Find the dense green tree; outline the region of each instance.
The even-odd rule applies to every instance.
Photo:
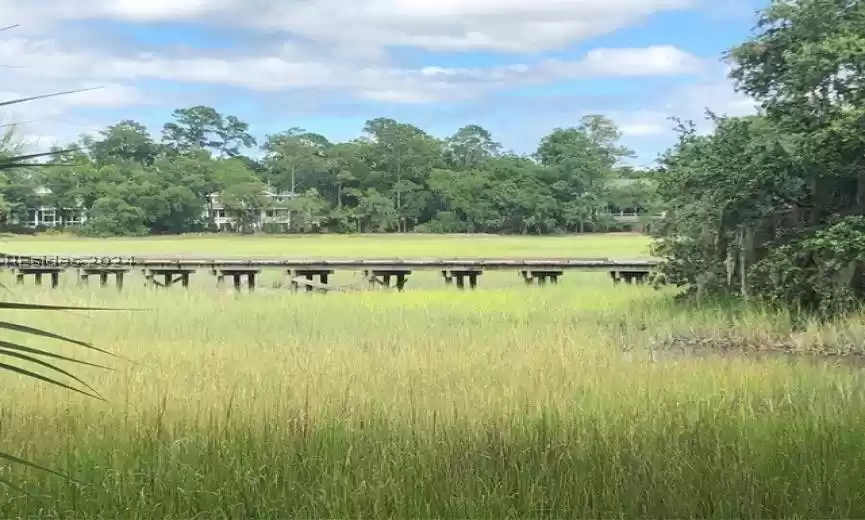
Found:
[[[620,134],[613,123],[599,115],[583,119],[576,128],[556,130],[543,140],[534,158],[505,153],[487,130],[477,125],[467,125],[445,140],[436,139],[413,125],[386,118],[368,120],[359,139],[334,144],[321,135],[295,127],[266,137],[258,160],[239,152],[254,143],[245,124],[210,107],[198,106],[175,111],[163,130],[163,143],[157,143],[142,124],[127,120],[110,126],[95,136],[80,140],[82,150],[58,155],[53,166],[34,174],[19,172],[0,178],[1,212],[21,223],[28,209],[47,206],[62,211],[82,205],[94,221],[74,229],[95,234],[178,233],[200,231],[211,225],[206,217],[210,196],[218,193],[226,211],[239,219],[233,228],[240,231],[335,232],[436,231],[506,233],[551,233],[613,229],[604,211],[623,204],[624,195],[610,191],[607,181],[619,175],[618,161],[628,155],[617,143]],[[258,226],[260,212],[275,216],[291,212],[291,226]],[[629,205],[643,207],[637,201],[646,192],[630,191]],[[266,191],[293,194],[291,200],[273,199]]]
[[[130,161],[145,165],[152,165],[162,148],[155,142],[145,127],[139,123],[130,120],[126,120],[108,127],[100,132],[100,139],[86,138],[83,144],[89,149],[91,158],[98,164],[106,164],[119,161]]]
[[[198,149],[205,149],[213,151],[222,156],[234,157],[240,155],[240,147],[247,148],[255,146],[256,140],[248,133],[249,125],[234,116],[224,116],[211,107],[203,106],[196,106],[177,110],[172,113],[175,121],[164,124],[163,133],[163,141],[176,150],[183,152]]]
[[[733,64],[731,75],[740,89],[761,103],[762,116],[747,118],[715,118],[716,128],[712,135],[699,136],[691,129],[683,127],[678,145],[664,158],[664,170],[659,177],[659,190],[668,211],[668,219],[660,234],[657,252],[667,258],[663,276],[700,294],[719,293],[755,297],[800,309],[816,310],[827,316],[851,308],[865,298],[865,224],[865,92],[862,88],[865,53],[865,3],[845,0],[773,0],[761,14],[757,33],[728,54]]]

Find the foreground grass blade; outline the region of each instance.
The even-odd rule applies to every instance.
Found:
[[[5,329],[32,335],[40,336],[46,338],[60,340],[115,357],[116,355],[108,351],[96,347],[89,343],[78,340],[50,332],[24,325],[0,321],[0,329]]]
[[[61,355],[47,351],[22,345],[0,340],[0,349],[14,350],[37,355],[40,355],[79,364],[107,370],[111,370],[112,368],[92,363]]]
[[[80,482],[64,474],[57,471],[31,462],[9,454],[8,453],[0,452],[0,459],[23,465],[37,470],[44,471],[71,481]]]
[[[10,302],[0,302],[0,310],[77,310],[100,311],[132,311],[140,309],[107,308],[93,307],[69,306],[59,306],[39,304],[30,304]]]
[[[35,498],[34,495],[21,488],[7,480],[0,477],[0,483],[8,488],[9,488],[30,498]],[[3,453],[0,451],[0,458],[5,458]]]
[[[10,349],[0,346],[0,356],[6,356],[23,360],[49,369],[55,371],[72,379],[81,384],[96,395],[98,395],[95,389],[73,374],[53,364],[35,357]]]
[[[26,369],[0,362],[0,369],[9,371],[40,380],[99,400],[104,401],[106,400],[97,394],[92,394],[67,384]],[[6,355],[12,357],[22,357],[26,359],[28,356],[23,355],[7,351],[1,351],[0,355]],[[32,358],[31,361],[37,364],[41,364],[51,366],[51,365],[35,358]],[[51,367],[62,373],[66,373],[64,370]],[[81,381],[74,376],[69,376],[76,380]],[[91,388],[86,383],[82,383],[89,388]]]

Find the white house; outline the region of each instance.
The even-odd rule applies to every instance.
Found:
[[[251,208],[247,210],[253,229],[260,230],[262,226],[267,224],[289,227],[291,223],[291,211],[283,206],[297,194],[290,192],[282,192],[276,193],[266,189],[262,194],[271,201],[268,208]],[[208,200],[202,216],[205,221],[211,222],[219,230],[236,228],[239,215],[237,210],[233,211],[226,209],[220,198],[220,192],[208,194]]]
[[[52,206],[43,205],[37,208],[31,208],[27,209],[25,219],[23,223],[26,227],[36,228],[41,226],[50,228],[74,226],[83,224],[87,219],[87,212],[80,200],[77,207],[59,209]],[[36,189],[36,194],[40,196],[45,196],[51,194],[51,190],[45,187],[40,187]],[[9,223],[16,224],[21,224],[20,220],[13,215]]]
[[[87,221],[87,210],[80,201],[78,207],[58,209],[54,207],[45,205],[35,208],[27,208],[24,220],[11,215],[10,224],[22,224],[29,228],[46,227],[50,228],[59,227],[66,227],[80,225]],[[290,192],[276,193],[266,189],[263,193],[271,202],[268,208],[254,209],[247,210],[254,214],[250,220],[254,229],[259,230],[264,224],[273,224],[286,227],[291,225],[291,217],[290,210],[284,207],[285,203],[297,195]],[[207,201],[202,216],[203,221],[213,222],[218,230],[233,229],[236,225],[238,216],[225,208],[220,199],[220,193],[213,193],[207,196]],[[41,187],[36,190],[37,195],[43,196],[51,194],[50,188]]]

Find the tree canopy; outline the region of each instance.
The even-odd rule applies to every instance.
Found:
[[[452,137],[439,139],[410,124],[386,118],[370,119],[357,139],[334,144],[324,136],[295,127],[266,137],[260,145],[250,134],[248,124],[206,106],[177,109],[157,139],[139,122],[123,120],[73,144],[82,151],[58,157],[55,165],[35,171],[19,170],[0,180],[0,218],[8,225],[24,221],[28,210],[44,206],[62,212],[79,206],[87,209],[87,222],[74,228],[77,232],[102,236],[203,231],[211,225],[203,214],[210,194],[219,193],[226,210],[241,216],[236,228],[244,228],[244,209],[269,209],[274,203],[262,194],[267,190],[297,194],[278,208],[292,214],[290,227],[272,227],[273,232],[432,232],[555,233],[617,229],[624,225],[610,218],[617,211],[651,213],[654,188],[625,176],[633,173],[620,162],[631,154],[618,144],[620,134],[613,122],[602,116],[588,116],[572,128],[556,129],[543,140],[533,157],[507,153],[486,129],[473,124],[457,130]]]
[[[663,278],[699,295],[722,294],[762,300],[830,316],[857,306],[865,295],[865,80],[865,3],[854,0],[774,0],[762,12],[754,35],[727,53],[736,87],[760,103],[760,113],[750,117],[732,118],[711,116],[715,131],[700,136],[689,123],[680,125],[678,143],[663,156],[656,188],[667,212],[664,224],[658,228],[656,253],[664,258]]]

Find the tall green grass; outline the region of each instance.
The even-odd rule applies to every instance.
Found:
[[[740,357],[652,359],[653,341],[679,334],[716,337],[735,333],[758,340],[790,333],[786,316],[732,309],[681,311],[671,305],[662,291],[611,284],[603,274],[567,275],[560,287],[526,288],[515,282],[463,294],[438,285],[416,292],[294,296],[276,291],[237,295],[200,284],[190,290],[150,291],[131,283],[122,296],[110,289],[21,290],[25,300],[147,308],[149,312],[91,316],[69,312],[48,317],[23,314],[4,317],[93,341],[132,359],[111,362],[114,371],[77,370],[109,400],[107,404],[4,375],[0,409],[0,444],[34,461],[70,473],[77,483],[17,467],[2,467],[2,475],[34,493],[28,498],[7,490],[0,495],[0,518],[136,518],[505,517],[865,517],[865,388],[859,368],[771,359],[759,362]],[[855,322],[806,329],[797,336],[802,343],[857,341],[865,336],[865,327]]]

